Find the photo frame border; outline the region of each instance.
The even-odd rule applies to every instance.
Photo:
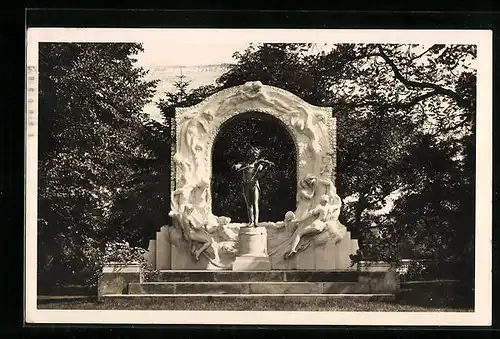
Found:
[[[490,263],[484,266],[476,265],[476,280],[479,275],[489,280],[490,284],[481,285],[482,289],[476,286],[476,297],[479,292],[479,299],[476,298],[476,303],[478,302],[481,309],[478,316],[474,311],[474,316],[467,319],[460,316],[471,314],[455,314],[458,312],[448,312],[442,317],[443,313],[439,313],[439,319],[438,320],[435,313],[425,312],[426,315],[418,315],[421,321],[407,321],[407,319],[399,319],[401,315],[408,312],[398,312],[383,316],[388,316],[396,321],[388,322],[373,315],[381,313],[377,312],[370,312],[367,314],[363,312],[344,312],[351,313],[356,318],[363,318],[370,317],[370,324],[360,324],[359,321],[349,321],[342,316],[341,312],[335,312],[335,316],[340,316],[341,320],[332,322],[329,318],[332,312],[305,312],[306,313],[314,313],[314,319],[309,319],[304,323],[305,315],[303,312],[286,312],[286,319],[283,319],[283,314],[275,316],[270,314],[271,311],[259,312],[265,314],[265,319],[257,320],[254,316],[253,312],[245,312],[238,315],[246,319],[251,318],[251,321],[239,321],[235,322],[235,319],[227,321],[223,321],[216,315],[197,313],[202,311],[189,311],[194,318],[201,316],[207,316],[209,322],[203,323],[186,321],[184,314],[180,319],[175,316],[171,319],[165,312],[172,312],[176,313],[184,311],[150,311],[153,312],[162,312],[161,318],[170,318],[168,324],[177,324],[196,325],[207,324],[230,325],[238,324],[245,325],[355,325],[372,325],[389,326],[393,325],[420,326],[436,325],[443,326],[480,325],[491,325],[491,256],[481,254],[476,259],[476,263],[481,259],[481,263]],[[482,87],[480,92],[478,89],[478,106],[477,110],[481,115],[481,121],[478,113],[478,117],[476,137],[478,138],[480,133],[482,134],[480,142],[476,144],[476,148],[481,150],[477,156],[481,163],[482,173],[479,177],[484,178],[479,186],[480,190],[475,192],[477,197],[481,191],[487,197],[492,197],[491,193],[491,181],[488,184],[489,189],[486,189],[487,179],[492,177],[491,145],[492,145],[491,133],[485,134],[492,131],[491,107],[492,97],[492,90],[491,86],[492,80],[491,74],[492,64],[492,35],[491,31],[470,31],[460,30],[453,33],[439,30],[439,34],[455,34],[459,33],[459,37],[457,41],[472,41],[477,38],[477,34],[481,35],[482,44],[478,44],[478,58],[483,62],[478,62],[478,88]],[[80,323],[96,323],[89,320],[87,311],[70,311],[71,317],[75,317],[81,320],[76,322],[73,321],[69,322],[64,319],[60,318],[61,314],[58,310],[31,310],[27,307],[26,318],[27,321],[33,320],[37,323]],[[61,37],[60,32],[64,31],[70,34],[70,40],[85,41],[85,33],[81,32],[91,30],[96,33],[96,28],[82,29],[83,28],[68,29],[53,29],[49,28],[43,31],[52,33],[38,38],[31,28],[28,31],[28,45],[27,66],[34,64],[36,59],[31,48],[34,42],[48,39],[51,41],[58,39],[50,34],[55,34]],[[33,155],[32,151],[36,146],[36,142],[33,142],[33,138],[27,138],[26,168],[27,180],[27,194],[26,205],[28,212],[31,211],[36,204],[32,197],[33,191],[31,188],[36,187],[36,181],[29,174],[36,173],[36,161],[33,161]],[[112,316],[103,315],[98,316],[104,321],[98,323],[129,324],[144,324],[143,320],[138,322],[131,318],[131,312],[136,314],[136,311],[91,311],[92,312],[112,312]],[[32,267],[32,262],[28,261],[33,257],[29,249],[33,249],[33,239],[29,240],[30,234],[34,231],[28,225],[33,223],[33,215],[27,214],[27,226],[26,232],[27,240],[27,268]],[[361,41],[373,42],[373,39],[363,40],[372,34],[382,34],[387,38],[397,38],[399,33],[393,31],[389,32],[386,30],[371,30],[369,34],[362,37]],[[29,123],[35,121],[29,119],[29,111],[33,109],[34,103],[29,101],[34,96],[30,96],[30,82],[27,80],[28,90],[28,98],[27,106],[28,116],[26,130],[26,135],[29,136],[33,129]],[[479,248],[489,248],[491,253],[491,227],[489,231],[480,229],[479,238],[489,240],[489,245],[485,242],[482,246],[478,246],[476,241],[476,255]],[[492,215],[492,210],[486,198],[486,204],[478,204],[477,199],[476,200],[477,213],[483,216]],[[33,294],[27,290],[26,298],[27,306],[33,306]],[[36,274],[34,277],[32,272],[26,269],[26,281],[36,281]],[[113,33],[114,30],[103,29],[110,33],[112,37],[111,40],[116,39],[120,40],[117,33]],[[336,30],[340,37],[344,33],[353,33],[353,30]],[[235,311],[208,311],[219,313],[224,316],[224,312],[235,313]],[[485,296],[480,293],[489,292],[488,301]],[[151,312],[149,311],[137,311],[142,316],[147,316],[142,312]],[[409,314],[405,314],[405,318],[409,315],[416,315],[415,311]],[[408,32],[404,32],[404,37],[408,39]],[[103,40],[110,41],[109,35],[106,39],[103,35]],[[151,319],[152,322],[145,322],[149,324],[154,323],[156,320]],[[316,31],[315,36],[320,36],[319,31]],[[459,316],[457,320],[453,321],[454,316]],[[119,322],[113,321],[117,318],[121,320]],[[431,30],[426,33],[432,35]],[[489,274],[485,273],[488,269],[489,265]],[[489,232],[488,238],[484,235]],[[123,35],[123,29],[116,29],[121,31]],[[126,35],[130,37],[129,30]],[[367,33],[358,30],[359,33]],[[348,42],[354,42],[350,38]],[[399,320],[406,320],[400,323]],[[480,146],[486,146],[482,149]],[[478,230],[476,226],[476,235]],[[236,32],[233,28],[231,31]],[[93,37],[92,41],[96,41]],[[479,85],[483,83],[487,85]],[[491,217],[489,223],[491,225]],[[128,37],[126,40],[130,41]],[[28,78],[30,74],[28,71]]]

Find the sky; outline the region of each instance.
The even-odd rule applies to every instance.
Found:
[[[172,83],[176,80],[175,76],[181,74],[181,69],[191,83],[190,87],[193,88],[214,83],[217,78],[223,73],[224,69],[214,69],[199,71],[201,69],[196,66],[215,65],[234,63],[232,56],[236,51],[243,52],[249,45],[251,41],[235,41],[217,42],[209,41],[183,42],[143,41],[144,51],[135,56],[137,60],[137,65],[149,70],[148,80],[159,79],[160,81],[157,87],[157,92],[153,98],[153,101],[144,107],[144,111],[148,113],[153,119],[162,122],[163,118],[155,103],[163,96],[166,91],[172,90]]]
[[[248,37],[246,39],[232,40],[214,40],[200,41],[201,40],[180,42],[152,40],[146,40],[141,42],[144,48],[144,52],[137,57],[139,63],[145,67],[152,65],[175,66],[183,66],[206,65],[226,63],[234,63],[232,56],[234,52],[243,52],[254,41]],[[333,48],[333,44],[317,44],[315,51],[323,49],[326,50]]]
[[[244,41],[236,42],[232,41],[226,42],[213,42],[209,41],[205,42],[179,42],[175,44],[170,43],[165,43],[154,41],[143,41],[144,52],[137,56],[138,62],[144,67],[150,67],[151,65],[174,66],[185,66],[206,65],[226,63],[234,63],[232,56],[235,51],[244,51],[251,41]]]
[[[236,52],[243,52],[254,40],[249,36],[239,39],[231,39],[227,40],[221,39],[175,41],[169,40],[147,40],[139,41],[143,44],[144,51],[135,56],[138,65],[150,71],[148,80],[159,79],[160,81],[157,87],[157,92],[151,103],[145,106],[144,111],[148,113],[153,119],[162,122],[163,118],[155,103],[163,96],[166,91],[172,90],[172,83],[176,80],[175,76],[180,74],[182,69],[183,74],[187,76],[187,80],[191,81],[191,88],[195,88],[203,85],[213,84],[218,77],[224,73],[225,69],[218,69],[202,70],[196,66],[230,64],[236,61],[232,56]],[[321,49],[331,49],[333,45],[318,44],[316,50]]]

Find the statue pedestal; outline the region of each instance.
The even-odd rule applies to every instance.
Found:
[[[265,227],[245,227],[240,228],[238,242],[239,247],[238,255],[233,264],[233,271],[260,271],[271,270],[271,262],[268,255],[267,246],[267,231]]]

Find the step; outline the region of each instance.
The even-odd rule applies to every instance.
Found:
[[[128,289],[128,294],[185,294],[189,295],[198,294],[335,294],[358,293],[365,293],[369,292],[369,286],[352,282],[278,282],[261,281],[257,282],[158,282],[136,283],[130,283]]]
[[[174,301],[178,306],[193,300],[200,302],[205,302],[218,301],[231,303],[240,300],[252,300],[264,302],[269,301],[294,302],[305,302],[318,303],[342,299],[350,299],[362,301],[388,301],[395,300],[395,294],[389,294],[351,293],[342,294],[337,294],[159,294],[112,294],[101,297],[103,302],[131,302],[135,300],[139,301],[143,304],[157,304],[163,301]]]
[[[312,270],[308,271],[306,270],[296,271],[292,270],[274,271],[217,271],[195,270],[185,270],[181,271],[169,270],[161,270],[155,281],[164,282],[256,282],[260,281],[271,282],[358,282],[358,272],[354,270],[320,271]]]

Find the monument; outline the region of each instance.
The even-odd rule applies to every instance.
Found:
[[[157,254],[155,266],[159,269],[187,270],[192,269],[222,270],[275,269],[350,269],[349,255],[357,251],[357,240],[351,240],[345,226],[338,221],[342,201],[335,190],[336,120],[332,116],[331,108],[313,106],[294,95],[279,88],[263,85],[257,81],[220,91],[197,105],[176,110],[172,131],[175,141],[172,147],[173,163],[172,170],[171,215],[173,222],[172,227],[164,227],[155,245]],[[297,163],[297,190],[295,208],[284,215],[282,221],[259,220],[259,198],[262,188],[258,180],[274,163],[261,157],[261,150],[256,146],[249,147],[246,161],[234,164],[232,169],[241,175],[241,188],[248,214],[248,223],[232,223],[229,215],[213,215],[211,195],[212,148],[216,137],[222,125],[231,118],[247,112],[258,112],[268,114],[279,120],[294,140]]]
[[[387,264],[379,262],[351,264],[350,256],[358,250],[358,243],[338,220],[343,202],[335,189],[336,139],[336,121],[331,108],[313,106],[289,92],[256,81],[223,90],[214,94],[195,106],[176,109],[171,125],[174,140],[172,144],[171,211],[172,225],[163,226],[150,243],[146,257],[150,265],[160,272],[157,281],[144,281],[137,265],[123,270],[120,265],[105,267],[99,287],[99,296],[119,298],[126,294],[133,296],[160,294],[172,297],[206,296],[211,298],[223,295],[233,298],[245,293],[256,298],[270,295],[318,300],[340,294],[358,298],[393,297],[399,286],[398,274]],[[224,215],[214,215],[212,211],[212,162],[214,142],[221,129],[230,119],[250,114],[268,115],[277,121],[293,140],[293,153],[290,158],[296,159],[296,177],[295,204],[278,221],[261,220],[259,196],[270,188],[260,184],[275,164],[262,156],[262,149],[254,145],[250,146],[245,160],[233,164],[231,172],[240,175],[239,193],[243,196],[248,218],[245,222],[232,222],[230,215],[232,211],[223,207],[216,209]]]

